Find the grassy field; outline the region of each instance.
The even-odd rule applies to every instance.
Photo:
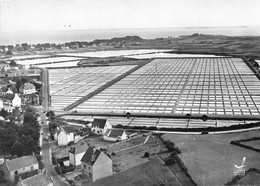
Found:
[[[222,185],[233,179],[234,175],[234,164],[240,165],[243,157],[246,156],[246,165],[245,169],[248,170],[250,168],[255,168],[260,169],[260,164],[259,153],[236,146],[228,144],[233,140],[243,139],[260,135],[260,131],[249,131],[251,132],[246,132],[230,134],[210,135],[177,135],[167,134],[163,135],[164,138],[173,141],[176,145],[180,147],[181,151],[182,152],[180,156],[185,165],[188,169],[191,176],[198,185],[203,185],[203,179],[205,176],[205,185]]]
[[[121,186],[154,186],[162,184],[170,186],[177,186],[178,184],[174,177],[172,175],[163,163],[155,156],[150,160],[150,161],[144,164],[135,167],[112,176],[102,179],[98,180],[93,183],[89,183],[85,185],[98,186],[116,185]]]

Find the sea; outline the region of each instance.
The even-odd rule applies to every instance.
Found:
[[[62,43],[76,41],[92,41],[96,39],[110,39],[116,37],[120,37],[137,35],[145,39],[165,38],[170,37],[176,37],[184,35],[190,35],[195,33],[204,34],[216,35],[239,36],[260,36],[260,27],[204,27],[200,28],[188,27],[183,28],[156,28],[134,29],[112,29],[90,30],[72,30],[52,31],[24,32],[4,32],[0,33],[0,45],[12,45],[24,43],[32,44],[45,43]]]

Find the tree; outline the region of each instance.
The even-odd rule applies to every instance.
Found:
[[[14,60],[10,60],[12,61],[9,63],[9,66],[13,67],[18,65],[17,64]]]
[[[13,55],[12,51],[9,50],[5,53],[8,55]]]
[[[14,128],[11,127],[11,124],[7,124],[9,125],[4,128],[0,128],[0,146],[2,151],[6,153],[10,153],[11,148],[12,146],[15,142],[17,138],[18,138],[17,133],[14,129]]]
[[[149,158],[150,154],[149,152],[145,152],[144,154],[144,158]]]
[[[21,142],[17,141],[12,145],[11,150],[11,154],[13,155],[17,155],[18,157],[23,156],[25,151],[25,147]]]
[[[55,115],[55,113],[51,110],[50,112],[49,110],[46,114],[46,116],[50,118],[51,120],[54,119]]]
[[[203,121],[207,121],[208,117],[207,115],[202,115],[202,119]]]
[[[259,68],[259,64],[256,62],[254,62],[253,65],[254,67]]]
[[[21,144],[24,146],[24,155],[28,155],[33,153],[31,152],[37,152],[38,145],[35,143],[33,138],[29,135],[23,135],[20,139]]]
[[[167,166],[172,165],[175,163],[176,163],[176,159],[174,158],[170,158],[166,160],[165,163]]]
[[[0,116],[4,117],[2,118],[7,118],[9,115],[9,113],[4,109],[3,108],[0,112]]]
[[[29,49],[29,45],[26,43],[22,43],[21,46],[22,46],[24,50],[28,50]]]
[[[175,151],[178,153],[176,154],[181,154],[181,152],[180,148],[176,146],[175,149]]]
[[[126,118],[129,119],[131,117],[131,113],[127,112],[126,114]]]

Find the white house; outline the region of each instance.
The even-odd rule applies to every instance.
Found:
[[[108,129],[105,134],[104,133],[103,139],[107,141],[113,141],[113,142],[117,141],[121,141],[127,139],[127,135],[125,131],[123,130]]]
[[[30,155],[28,156],[24,156],[10,160],[6,159],[3,165],[2,170],[3,170],[5,179],[11,181],[11,182],[15,181],[15,178],[19,176],[19,175],[27,172],[31,172],[35,171],[38,175],[39,167],[38,162],[35,156],[34,155]]]
[[[58,129],[54,136],[54,139],[57,140],[58,144],[58,146],[63,146],[67,145],[71,142],[74,141],[74,131],[72,126],[63,126],[65,127],[60,127],[59,131]]]
[[[4,109],[3,100],[0,99],[0,111],[3,107]]]
[[[95,118],[92,123],[91,131],[96,134],[100,135],[104,135],[107,130],[108,129],[112,129],[112,127],[106,119],[99,119]]]
[[[21,105],[21,98],[17,95],[19,94],[15,94],[15,95],[12,101],[12,107],[19,107],[20,109]]]
[[[81,165],[81,160],[83,156],[89,147],[87,144],[83,144],[83,145],[72,147],[71,148],[69,152],[69,160],[70,164],[76,166]]]
[[[112,165],[112,161],[105,153],[98,149],[97,148],[89,147],[83,156],[81,160],[81,169],[83,174],[94,181],[101,178],[113,175]]]
[[[22,94],[32,94],[37,92],[35,86],[33,84],[29,83],[26,83],[19,88],[21,89],[19,89]]]

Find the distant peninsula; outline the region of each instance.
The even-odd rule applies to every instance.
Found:
[[[61,44],[52,43],[32,44],[23,43],[21,44],[11,45],[3,46],[5,45],[0,46],[0,56],[7,57],[15,55],[38,54],[47,53],[52,54],[66,52],[99,51],[103,50],[146,49],[171,49],[175,53],[205,54],[222,55],[228,55],[242,57],[252,57],[256,59],[260,59],[260,36],[236,36],[214,35],[208,35],[196,33],[190,35],[185,35],[177,37],[160,38],[152,39],[144,39],[138,36],[133,36],[117,37],[109,39],[97,39],[89,42],[83,41],[78,41],[68,42]]]

